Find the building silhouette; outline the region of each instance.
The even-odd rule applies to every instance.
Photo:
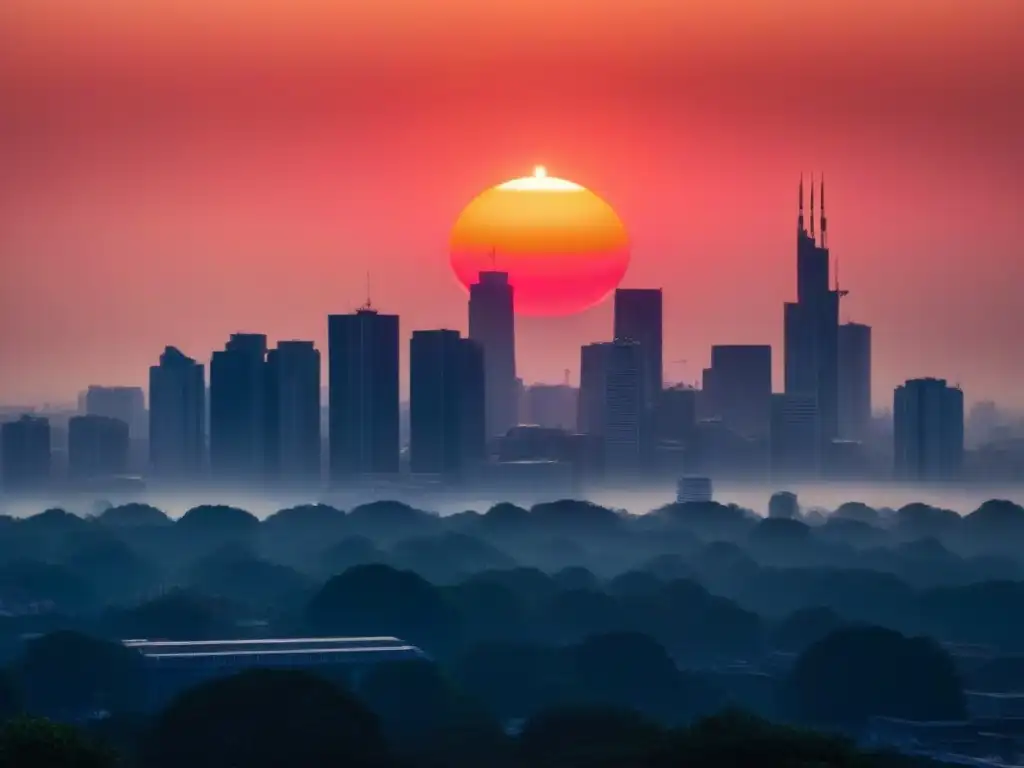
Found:
[[[278,483],[319,485],[321,475],[321,356],[312,341],[282,341],[267,353],[266,371],[267,379],[267,463],[268,477]]]
[[[697,403],[699,390],[683,385],[675,385],[663,389],[656,412],[655,426],[657,440],[684,443],[693,439],[697,421]]]
[[[956,479],[961,472],[964,452],[964,401],[962,389],[948,386],[943,379],[925,378],[909,380],[895,389],[893,408],[894,440],[894,468],[897,478],[910,481],[938,481]]]
[[[871,390],[871,326],[855,323],[845,323],[838,327],[838,402],[839,436],[845,439],[862,441],[866,439],[870,430],[872,415]]]
[[[71,480],[83,481],[123,476],[127,474],[130,444],[130,429],[127,423],[119,419],[104,416],[87,415],[70,418],[68,428],[68,475]]]
[[[247,483],[262,481],[265,476],[267,461],[267,379],[265,371],[267,340],[264,334],[233,334],[223,350],[214,352],[210,366],[210,472],[216,482]]]
[[[603,424],[604,460],[605,474],[613,476],[636,476],[642,471],[648,445],[646,432],[649,412],[646,403],[647,390],[644,375],[646,361],[642,345],[637,342],[620,340],[610,343],[606,348],[606,363],[604,389],[605,394]]]
[[[351,314],[333,315],[328,318],[329,372],[329,469],[332,484],[360,475],[391,474],[399,472],[399,319],[397,315],[384,315],[367,306]]]
[[[614,327],[613,338],[617,340],[629,340],[640,344],[643,366],[645,408],[651,410],[655,409],[663,384],[663,297],[661,289],[620,289],[615,290],[614,301]]]
[[[206,394],[204,366],[173,347],[167,347],[160,357],[159,364],[150,368],[149,385],[150,404],[149,415],[149,463],[154,476],[166,479],[195,479],[203,473],[205,464],[205,430]]]
[[[148,425],[146,417],[145,396],[142,388],[119,386],[93,386],[88,387],[84,397],[85,415],[104,416],[122,421],[129,425],[131,439],[140,439],[144,437]]]
[[[608,360],[610,355],[611,342],[599,342],[581,346],[580,384],[577,413],[577,429],[581,434],[603,436],[605,424],[605,407]]]
[[[819,437],[821,433],[818,410],[818,400],[814,394],[795,394],[786,393],[772,395],[770,448],[771,474],[776,479],[801,479],[817,477],[821,473],[823,456]]]
[[[484,354],[478,343],[461,337],[458,331],[442,329],[413,332],[410,344],[410,469],[412,473],[441,475],[451,478],[461,477],[485,459],[486,425]]]
[[[579,390],[567,384],[534,384],[525,388],[523,395],[524,406],[522,422],[543,427],[560,429],[570,432],[576,432],[578,424],[578,402]]]
[[[16,420],[3,423],[0,427],[0,467],[2,467],[2,485],[5,490],[13,493],[43,490],[51,483],[51,429],[48,419],[35,417],[26,414]]]
[[[820,227],[816,233],[814,184],[812,179],[809,228],[805,225],[803,180],[801,178],[797,238],[797,301],[785,305],[784,320],[785,394],[793,396],[812,397],[816,400],[819,434],[817,439],[819,454],[826,444],[838,436],[838,348],[839,302],[843,292],[830,286],[830,255],[827,239],[827,221],[824,202],[824,183],[821,184],[821,210]]]
[[[705,405],[710,418],[719,418],[726,427],[745,437],[767,439],[770,433],[772,400],[772,372],[771,347],[767,345],[715,345],[711,351],[711,367],[704,372],[704,387]]]
[[[494,271],[479,272],[478,282],[471,285],[468,312],[469,337],[480,345],[483,351],[485,368],[487,435],[488,439],[502,436],[518,422],[518,386],[516,374],[515,341],[514,291],[508,280],[508,273]]]

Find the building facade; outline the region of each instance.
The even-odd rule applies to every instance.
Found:
[[[719,418],[726,427],[745,437],[767,439],[771,429],[772,362],[771,347],[767,345],[716,345],[711,348],[711,369],[705,370],[704,391],[710,418]]]
[[[268,474],[273,481],[286,484],[318,485],[321,477],[321,356],[312,341],[282,341],[266,355],[268,416],[267,434],[268,452]]]
[[[210,417],[209,454],[211,475],[217,483],[241,483],[262,482],[266,475],[267,463],[267,382],[265,368],[267,340],[264,334],[233,334],[223,350],[214,352],[210,366]]]
[[[926,378],[909,380],[895,390],[893,409],[894,443],[894,471],[898,479],[916,482],[955,480],[962,470],[964,450],[964,401],[962,389],[950,386],[942,379]]]
[[[839,412],[839,435],[842,439],[864,441],[870,432],[872,413],[871,390],[871,327],[863,324],[846,323],[839,326],[838,347],[839,372],[838,381]]]
[[[414,473],[440,475],[450,478],[462,477],[485,458],[486,422],[484,356],[479,344],[469,339],[462,338],[458,331],[442,330],[414,331],[410,344],[410,471]]]
[[[643,368],[645,408],[652,411],[656,406],[663,384],[663,297],[661,289],[620,289],[615,290],[614,301],[614,339],[632,341],[640,344]]]
[[[165,479],[193,480],[204,472],[206,436],[205,432],[206,392],[204,366],[173,347],[167,347],[160,357],[159,364],[150,368],[149,383],[150,406],[149,411],[149,465],[154,476]]]
[[[24,415],[16,420],[3,423],[0,427],[0,478],[5,491],[15,493],[45,490],[51,482],[51,428],[48,419]]]
[[[399,319],[397,315],[381,314],[367,306],[353,313],[330,316],[328,321],[329,355],[329,472],[332,483],[342,483],[347,479],[363,475],[391,475],[399,472]]]
[[[514,291],[508,280],[508,273],[493,271],[480,272],[478,282],[471,285],[468,312],[469,337],[480,345],[484,356],[486,392],[487,438],[491,439],[505,435],[518,421],[518,387],[516,374],[515,341]]]
[[[87,415],[74,417],[69,420],[68,443],[68,475],[74,481],[84,481],[123,476],[127,474],[130,444],[130,429],[128,424],[119,419],[103,416]]]

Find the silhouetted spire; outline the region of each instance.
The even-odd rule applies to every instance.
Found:
[[[810,235],[812,239],[815,237],[815,195],[813,175],[812,172],[811,177],[810,206]]]
[[[801,171],[799,186],[799,197],[798,208],[799,212],[798,221],[798,228],[802,233],[804,230],[804,195],[803,174]]]
[[[821,219],[820,226],[823,246],[827,246],[827,221],[825,205],[825,191],[824,178],[822,173],[821,184],[821,190],[820,194],[821,200]]]

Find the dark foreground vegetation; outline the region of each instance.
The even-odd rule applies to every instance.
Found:
[[[778,517],[763,520],[740,508],[711,504],[673,505],[636,517],[573,500],[526,509],[508,505],[442,518],[393,502],[377,502],[344,512],[320,505],[284,510],[262,522],[239,508],[197,507],[175,522],[145,504],[110,508],[88,520],[54,509],[24,520],[0,519],[0,653],[7,670],[0,679],[0,766],[420,766],[601,767],[703,765],[895,765],[912,759],[874,751],[876,721],[968,721],[975,694],[1024,690],[1024,540],[1024,508],[994,500],[967,517],[924,505],[881,511],[853,502],[827,515],[802,516],[781,498],[772,506]],[[356,680],[321,666],[314,670],[250,670],[197,685],[155,706],[140,655],[119,642],[127,638],[194,640],[302,636],[396,636],[423,649],[431,660],[371,665]]]

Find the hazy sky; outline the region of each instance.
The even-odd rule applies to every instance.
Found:
[[[795,296],[796,187],[800,171],[826,173],[831,243],[848,296],[841,315],[874,326],[876,401],[890,401],[892,384],[909,376],[936,375],[963,383],[969,399],[991,397],[1024,406],[1024,300],[1024,3],[1019,0],[468,0],[263,0],[4,0],[0,5],[0,403],[68,400],[89,383],[141,384],[166,343],[206,361],[234,330],[325,341],[327,313],[350,310],[365,300],[367,270],[374,304],[402,315],[402,328],[466,327],[465,295],[447,265],[447,233],[462,207],[484,187],[530,172],[535,164],[592,188],[614,205],[633,237],[633,261],[623,285],[665,288],[666,377],[696,379],[713,343],[772,343],[781,373],[782,303]],[[574,318],[519,323],[519,369],[527,380],[560,381],[567,367],[577,377],[580,344],[610,335],[608,304]]]

